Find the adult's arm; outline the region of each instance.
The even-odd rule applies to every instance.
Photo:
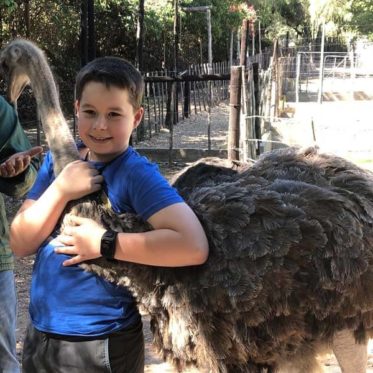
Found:
[[[30,143],[20,124],[17,116],[13,108],[0,96],[0,164],[2,164],[8,159],[17,153],[20,153],[25,151],[31,149]],[[13,177],[0,177],[0,192],[16,198],[23,196],[31,187],[36,177],[39,164],[39,159],[30,157],[30,162],[22,172]]]

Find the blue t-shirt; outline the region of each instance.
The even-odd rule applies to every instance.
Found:
[[[60,244],[55,239],[39,247],[33,270],[30,298],[30,316],[35,328],[44,332],[72,336],[84,336],[91,337],[103,335],[122,329],[136,322],[140,317],[133,297],[127,289],[109,282],[94,274],[83,271],[78,265],[65,267],[61,265],[69,256],[55,253],[54,248]],[[133,148],[129,147],[126,151],[107,164],[100,162],[92,162],[96,168],[100,170],[105,179],[104,187],[115,213],[132,212],[137,214],[146,220],[160,210],[173,204],[183,202],[182,198],[176,192],[168,183],[159,172],[157,166],[138,154]],[[37,200],[54,179],[52,155],[48,153],[40,170],[36,182],[28,195],[29,199]]]

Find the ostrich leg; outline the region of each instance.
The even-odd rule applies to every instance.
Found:
[[[344,331],[337,332],[334,336],[332,345],[333,351],[337,359],[341,369],[342,373],[366,373],[367,357],[367,343],[360,344],[356,343],[352,332],[348,330],[342,330]]]

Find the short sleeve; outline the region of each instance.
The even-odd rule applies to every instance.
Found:
[[[177,192],[160,173],[157,165],[151,163],[147,161],[139,165],[133,165],[131,169],[128,186],[128,191],[132,206],[135,212],[145,220],[164,208],[174,204],[183,202],[182,197]]]

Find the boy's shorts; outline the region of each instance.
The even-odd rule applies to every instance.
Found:
[[[140,319],[136,324],[123,330],[104,336],[100,339],[85,339],[77,337],[68,337],[45,333],[39,331],[30,323],[28,327],[23,350],[22,367],[23,373],[127,373],[144,373],[144,341],[142,329],[142,323]]]

